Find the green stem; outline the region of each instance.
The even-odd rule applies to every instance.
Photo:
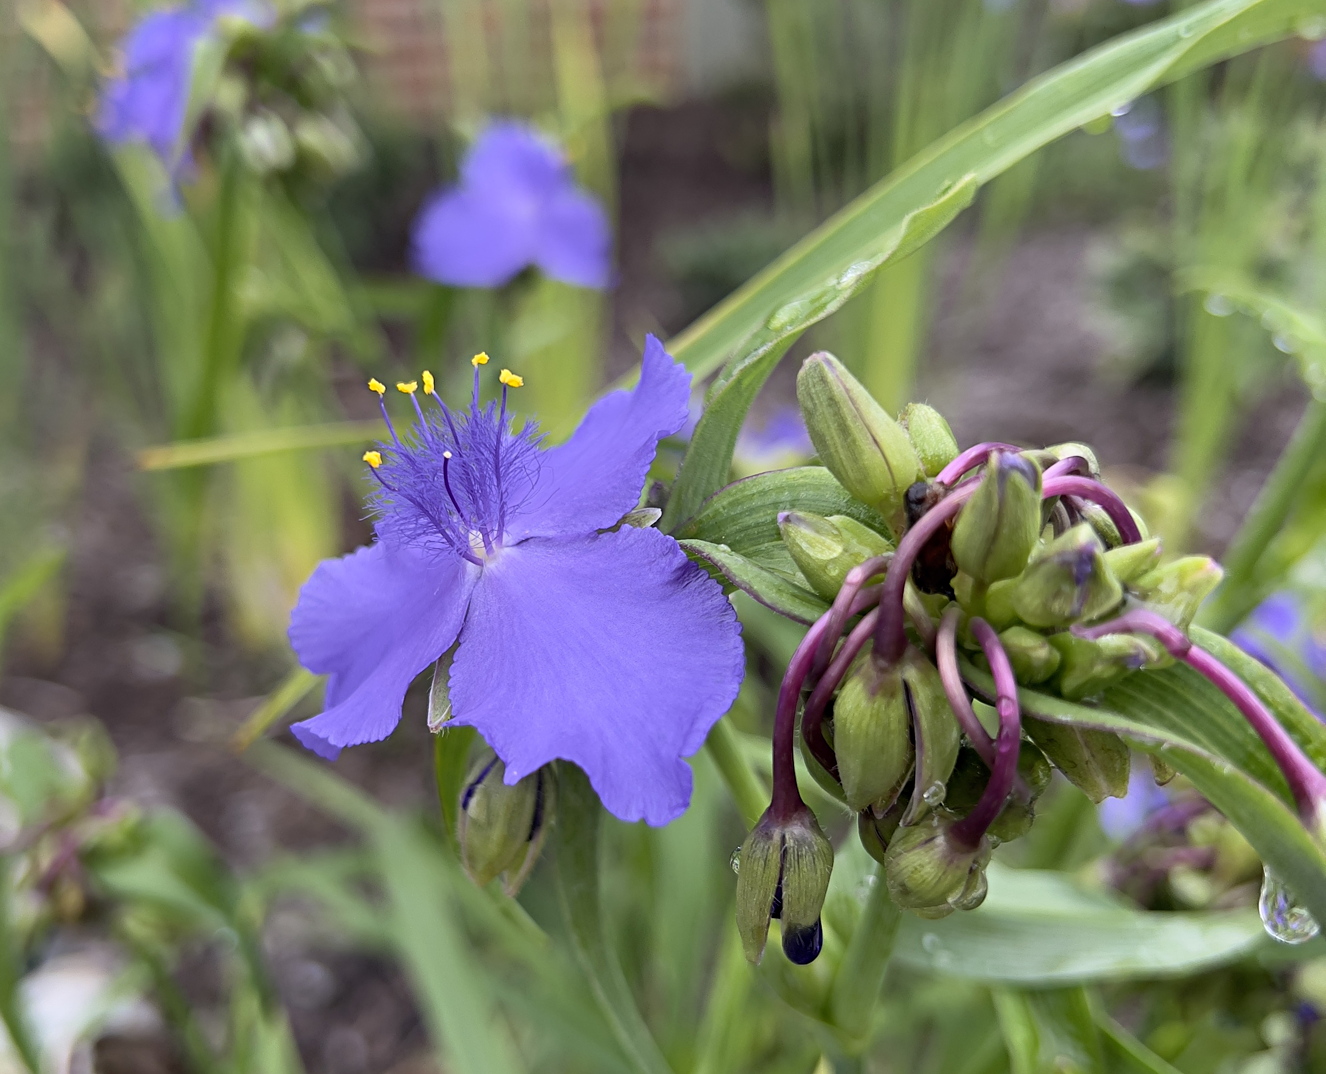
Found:
[[[830,996],[830,1018],[840,1031],[849,1052],[859,1054],[868,1044],[873,1012],[891,956],[902,914],[889,896],[881,869],[877,867],[873,874],[867,900],[834,980]]]
[[[1254,606],[1258,596],[1253,577],[1269,545],[1288,519],[1310,471],[1326,451],[1326,402],[1314,399],[1308,404],[1292,437],[1265,483],[1242,526],[1229,546],[1222,561],[1226,575],[1218,591],[1199,617],[1201,624],[1219,633],[1228,633]]]
[[[769,792],[747,762],[728,717],[723,717],[711,730],[705,744],[705,748],[721,775],[738,808],[747,827],[754,827],[769,804]]]
[[[624,974],[604,935],[599,895],[599,833],[602,810],[586,775],[577,767],[565,763],[558,767],[558,817],[554,832],[556,844],[556,886],[576,956],[600,1010],[630,1066],[638,1074],[673,1074],[635,1004]]]
[[[21,975],[20,942],[14,931],[10,913],[12,898],[9,859],[3,857],[0,861],[0,1017],[23,1067],[30,1074],[38,1074],[42,1069],[40,1051],[24,1012],[19,988]]]

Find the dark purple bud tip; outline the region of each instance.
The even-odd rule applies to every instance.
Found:
[[[821,952],[823,944],[823,933],[821,921],[817,918],[811,927],[799,929],[785,929],[782,938],[782,944],[785,955],[790,962],[799,965],[807,965],[815,961]]]

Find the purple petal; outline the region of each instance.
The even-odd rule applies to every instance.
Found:
[[[545,205],[535,260],[542,271],[551,278],[582,287],[602,289],[609,285],[611,273],[610,264],[611,230],[606,214],[597,200],[568,184],[555,193]]]
[[[1303,624],[1303,617],[1297,599],[1289,593],[1281,592],[1266,598],[1250,615],[1247,625],[1263,631],[1284,645],[1292,645]]]
[[[326,699],[327,709],[320,715],[292,726],[292,731],[305,746],[324,757],[334,760],[342,747],[384,739],[398,724],[405,692],[413,678],[451,646],[460,629],[478,571],[457,557],[431,557],[378,542],[339,559],[323,561],[302,589],[291,619],[289,638],[302,664],[310,671],[330,675]]]
[[[628,527],[616,532],[564,540],[534,540],[504,550],[486,566],[473,598],[449,679],[455,723],[476,727],[505,763],[508,784],[557,758],[568,760],[583,768],[607,809],[622,820],[664,825],[685,811],[691,792],[691,772],[681,758],[694,753],[736,696],[745,667],[739,624],[720,587],[687,559],[676,543],[658,531]]]
[[[475,193],[487,192],[500,201],[508,199],[542,202],[571,182],[569,164],[557,147],[532,127],[519,121],[501,120],[489,124],[473,142],[461,164],[461,187]]]
[[[507,517],[507,537],[514,542],[533,536],[571,536],[611,527],[636,506],[659,440],[681,430],[688,417],[690,374],[680,363],[675,363],[652,334],[646,339],[639,383],[632,390],[615,391],[597,402],[568,441],[544,453],[532,492]]]
[[[506,283],[534,260],[539,202],[522,196],[498,197],[491,191],[457,188],[436,194],[423,208],[414,226],[412,258],[417,272],[438,282],[455,286],[496,287]]]

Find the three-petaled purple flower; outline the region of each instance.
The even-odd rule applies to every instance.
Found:
[[[396,727],[409,682],[459,641],[449,672],[453,724],[474,726],[505,762],[508,785],[559,757],[583,768],[607,809],[622,819],[667,824],[690,802],[691,770],[681,759],[695,752],[734,699],[744,672],[740,626],[719,585],[689,561],[675,541],[658,531],[617,524],[635,507],[659,440],[674,433],[686,419],[690,376],[652,336],[646,344],[639,384],[598,401],[567,443],[545,450],[532,424],[514,430],[506,411],[507,388],[521,382],[503,369],[501,403],[479,403],[479,368],[487,356],[476,356],[474,396],[468,410],[450,410],[437,399],[431,374],[423,374],[423,407],[412,384],[397,385],[416,405],[414,430],[365,455],[378,480],[376,542],[343,558],[322,563],[304,587],[292,616],[290,639],[305,668],[329,675],[325,712],[292,728],[303,745],[330,759],[343,747],[383,739]]]
[[[418,273],[446,285],[498,288],[529,266],[535,266],[552,279],[590,288],[606,288],[610,279],[610,226],[602,206],[589,194],[577,187],[568,162],[558,148],[532,128],[515,120],[490,123],[473,143],[460,166],[460,182],[435,194],[423,208],[413,228],[413,260]]]

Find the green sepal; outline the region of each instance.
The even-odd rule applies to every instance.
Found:
[[[958,755],[960,740],[959,728],[949,703],[937,668],[919,650],[909,649],[901,664],[904,682],[911,712],[915,755],[914,789],[912,798],[901,822],[906,825],[914,825],[940,802]],[[941,796],[927,802],[925,795],[928,790]]]
[[[899,422],[906,431],[919,459],[925,476],[932,479],[959,454],[959,446],[946,419],[934,408],[926,404],[913,402],[906,405],[899,418]]]
[[[848,807],[858,812],[871,806],[883,809],[892,805],[912,771],[915,757],[911,737],[912,718],[905,691],[903,664],[881,671],[868,656],[859,662],[846,678],[834,704],[833,735],[839,776]]]
[[[548,830],[554,807],[554,782],[550,770],[545,766],[509,787],[504,781],[505,767],[492,751],[485,749],[470,768],[461,797],[457,831],[462,866],[474,882],[482,887],[504,873],[504,888],[508,895],[514,895],[523,883],[538,857]]]
[[[814,927],[820,916],[832,871],[833,851],[811,810],[803,807],[792,819],[780,824],[767,811],[748,836],[740,851],[736,895],[737,924],[747,959],[756,964],[762,959],[775,896],[781,896],[781,919],[784,931],[797,931]]]
[[[1114,576],[1124,585],[1128,585],[1157,566],[1162,552],[1160,538],[1151,538],[1141,542],[1111,548],[1103,553],[1106,564]]]
[[[832,601],[839,591],[848,572],[863,561],[892,550],[891,543],[874,531],[849,517],[841,515],[826,517],[808,512],[790,511],[779,515],[779,527],[783,541],[794,562],[813,590],[826,601]]]
[[[1101,540],[1087,523],[1081,523],[1037,551],[1013,591],[1012,604],[1019,618],[1029,625],[1045,628],[1064,627],[1076,622],[1098,619],[1116,607],[1123,598],[1122,587],[1105,564]]]
[[[989,857],[990,847],[984,836],[978,849],[968,851],[954,845],[947,833],[952,822],[933,812],[916,826],[899,828],[889,843],[885,861],[886,879],[890,895],[898,906],[916,910],[945,907],[964,894],[971,871]]]
[[[1201,604],[1216,589],[1223,577],[1223,570],[1217,562],[1208,556],[1194,555],[1179,558],[1145,573],[1128,586],[1146,607],[1162,615],[1183,630],[1187,630]]]
[[[1061,659],[1060,654],[1045,636],[1024,626],[1014,625],[1003,630],[999,636],[1018,682],[1031,685],[1046,681],[1058,670]]]
[[[1122,797],[1128,792],[1130,757],[1128,748],[1119,736],[1111,732],[1040,719],[1023,713],[1023,728],[1026,734],[1053,764],[1097,805],[1107,797]]]
[[[958,514],[951,540],[953,557],[959,568],[976,582],[987,584],[1021,575],[1036,545],[1041,531],[1040,471],[1033,462],[1023,456],[1009,453],[992,452],[980,485]]]

